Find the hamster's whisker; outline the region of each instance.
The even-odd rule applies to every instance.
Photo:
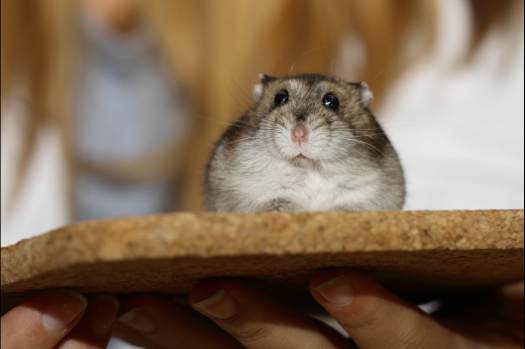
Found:
[[[296,60],[292,65],[289,74],[290,79],[292,76],[293,69],[300,59],[304,57],[306,55],[314,51],[319,50],[325,48],[327,48],[327,46],[323,46],[315,48],[314,48],[304,53],[296,59]]]
[[[329,75],[332,75],[332,73],[334,62],[334,37],[332,29],[331,30],[331,62]]]
[[[385,134],[385,132],[369,133],[364,132],[361,130],[355,129],[352,131],[360,133],[366,136],[367,135],[381,135]],[[377,129],[375,130],[369,129],[373,131],[378,131]]]
[[[328,124],[328,122],[325,122],[321,123],[313,127],[312,127],[311,131],[314,131],[324,126],[327,126]]]
[[[244,137],[246,138],[241,138],[241,139],[226,143],[222,144],[221,144],[214,149],[210,154],[208,157],[208,159],[212,157],[211,156],[221,148],[222,148],[230,144],[232,144],[241,141],[250,139],[252,137]]]
[[[359,130],[353,129],[360,132],[367,131],[372,131],[376,132],[379,130],[376,128],[372,128],[366,129],[360,128]]]
[[[230,123],[228,122],[215,119],[202,116],[194,113],[193,116],[195,116],[204,119],[227,125],[232,126],[239,127],[241,126],[234,124],[236,123]],[[235,122],[237,123],[241,123],[248,124],[239,120]]]
[[[226,143],[223,145],[222,145],[223,147],[234,143],[242,143],[243,141],[248,142],[257,142],[257,139],[252,138],[254,137],[248,136],[250,137],[241,138],[241,139]],[[265,141],[271,140],[270,139],[270,137],[264,137],[260,140]],[[228,161],[232,160],[230,159],[236,154],[231,154],[231,155],[228,159]]]
[[[357,137],[367,137],[374,140],[376,139],[372,136],[380,136],[385,134],[383,133],[361,133],[363,134],[358,134],[354,136]],[[358,130],[353,130],[356,131]]]
[[[241,108],[245,110],[246,113],[249,112],[249,109],[243,105],[237,100],[227,85],[225,81],[223,81],[226,88],[228,92],[232,98]],[[244,101],[245,103],[247,102],[245,101]],[[249,108],[249,106],[247,107]]]
[[[284,128],[286,128],[286,126],[283,121],[275,119],[275,124],[282,126]]]
[[[235,85],[240,92],[247,98],[248,98],[251,102],[256,103],[253,99],[252,97],[245,93],[245,91],[240,87],[238,83],[237,78],[234,78],[231,72],[230,67],[228,63],[226,63],[227,70],[229,75],[231,79],[235,84]],[[245,99],[243,97],[244,102],[247,104]]]
[[[379,105],[375,106],[374,110],[375,109],[378,109],[399,99],[409,94],[418,89],[423,85],[425,85],[429,83],[428,81],[422,81],[411,88],[407,91],[401,94],[390,99],[385,101]]]
[[[276,112],[277,112],[278,117],[280,117],[282,119],[286,119],[285,115],[282,111],[278,109]],[[281,121],[280,119],[279,121],[277,117],[275,120],[275,122]],[[286,127],[285,125],[284,127]]]
[[[377,148],[366,142],[362,141],[356,139],[351,137],[347,137],[346,139],[350,141],[353,141],[357,143],[363,144],[368,147],[375,150],[376,151],[381,154],[385,156],[386,156],[386,154]]]
[[[386,67],[382,69],[376,74],[376,75],[369,80],[366,81],[369,83],[369,84],[382,74],[386,69]]]

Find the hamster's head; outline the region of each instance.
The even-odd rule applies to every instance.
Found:
[[[259,136],[269,147],[273,147],[279,156],[292,161],[312,160],[317,161],[335,161],[350,157],[366,158],[382,156],[383,144],[388,141],[368,108],[373,96],[365,83],[350,83],[337,78],[314,74],[308,74],[287,78],[275,78],[260,74],[261,82],[254,87],[254,98],[258,102],[252,113],[258,124],[257,131]]]

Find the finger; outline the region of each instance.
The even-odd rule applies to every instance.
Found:
[[[170,348],[223,348],[242,348],[239,343],[224,331],[220,329],[213,323],[190,308],[186,309],[155,296],[140,295],[128,298],[124,301],[115,334],[116,336],[137,346],[149,347],[155,346]]]
[[[501,295],[507,300],[515,303],[517,307],[523,309],[524,301],[524,281],[521,281],[503,286],[500,291]]]
[[[315,274],[310,284],[310,291],[313,296],[340,324],[350,335],[361,349],[402,348],[469,348],[473,344],[448,330],[418,309],[413,307],[385,289],[378,283],[359,272],[347,269],[332,269]]]
[[[79,293],[69,290],[62,289],[42,292],[32,297],[11,310],[1,317],[1,347],[6,349],[23,348],[48,349],[53,348],[78,322],[81,318],[85,310],[87,302],[84,296]]]
[[[461,293],[442,299],[440,309],[431,315],[453,331],[468,335],[472,338],[488,343],[493,342],[502,342],[506,339],[523,346],[523,327],[524,323],[523,308],[523,282],[510,284],[496,290],[492,289],[479,290],[474,293]]]
[[[227,280],[215,280],[198,283],[190,294],[190,302],[195,309],[208,316],[217,324],[229,333],[248,349],[269,348],[279,349],[284,348],[290,349],[297,348],[347,348],[348,344],[346,340],[333,331],[327,329],[308,318],[276,302],[254,290],[238,282]]]
[[[102,294],[98,295],[93,295],[88,297],[88,305],[85,314],[77,325],[63,339],[56,347],[58,349],[101,349],[106,348],[112,334],[112,331],[115,325],[119,306],[119,302],[116,297],[108,294]]]
[[[157,343],[154,343],[146,337],[140,332],[119,322],[117,322],[116,326],[112,335],[128,343],[141,348],[152,348]],[[164,346],[159,346],[161,348],[167,348]]]
[[[523,346],[525,341],[523,328],[525,323],[524,308],[524,282],[520,281],[503,287],[501,290],[501,294],[507,303],[506,311],[508,312],[508,320],[509,318],[508,330],[517,341]]]

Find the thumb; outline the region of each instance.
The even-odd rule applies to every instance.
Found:
[[[332,269],[317,273],[312,279],[310,285],[310,291],[313,296],[348,333],[361,349],[404,348],[468,348],[473,344],[453,333],[435,321],[429,316],[418,309],[412,306],[384,288],[378,283],[363,274],[351,269]]]

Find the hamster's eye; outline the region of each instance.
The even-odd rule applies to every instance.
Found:
[[[284,90],[277,93],[274,98],[275,105],[282,105],[287,103],[288,102],[288,98],[289,96],[287,91],[285,90]]]
[[[326,107],[333,110],[337,110],[339,106],[339,101],[337,97],[334,94],[330,93],[329,93],[324,96],[322,101],[325,107]]]

